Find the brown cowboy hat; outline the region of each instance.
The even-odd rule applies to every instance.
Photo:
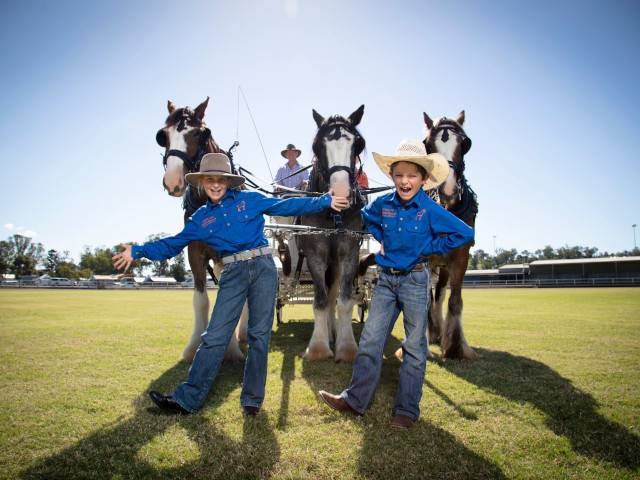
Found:
[[[301,150],[297,149],[294,144],[288,144],[285,149],[281,151],[281,156],[287,159],[286,154],[289,151],[294,151],[297,153],[296,158],[300,156],[301,154]]]
[[[229,158],[224,153],[208,153],[203,156],[200,165],[199,172],[189,173],[185,176],[185,180],[193,186],[198,186],[201,179],[208,176],[220,176],[228,178],[230,181],[229,187],[233,188],[241,186],[246,181],[243,176],[232,174]]]

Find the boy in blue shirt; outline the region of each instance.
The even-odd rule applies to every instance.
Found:
[[[224,354],[240,316],[245,300],[249,302],[248,337],[249,348],[246,360],[240,402],[245,415],[255,416],[259,411],[264,398],[267,369],[267,358],[272,327],[277,285],[277,272],[264,231],[264,214],[290,216],[318,213],[330,207],[338,211],[348,206],[348,198],[328,195],[315,198],[294,198],[288,199],[270,198],[256,192],[237,190],[244,182],[244,177],[232,174],[228,157],[220,152],[203,155],[199,172],[187,174],[185,178],[192,185],[204,190],[209,200],[188,219],[182,231],[177,235],[141,245],[122,245],[123,251],[113,256],[114,267],[127,270],[134,259],[143,257],[153,260],[168,259],[178,254],[190,241],[204,241],[221,256],[224,268],[211,318],[192,363],[187,381],[178,386],[173,394],[165,395],[156,391],[149,392],[151,399],[163,410],[174,413],[194,413],[202,407],[223,360]]]
[[[442,255],[474,240],[473,229],[430,199],[424,190],[435,188],[447,178],[450,170],[446,159],[437,153],[427,155],[424,145],[419,140],[406,140],[401,142],[394,156],[385,156],[373,153],[374,159],[383,172],[392,179],[396,188],[394,192],[379,197],[362,211],[366,228],[381,245],[381,250],[375,257],[380,273],[371,302],[370,312],[361,336],[350,385],[338,396],[321,390],[318,395],[333,409],[362,416],[372,401],[380,378],[384,346],[401,311],[402,312],[406,337],[403,343],[403,361],[401,366],[391,425],[398,428],[410,428],[419,417],[419,408],[426,365],[427,349],[426,329],[430,295],[430,273],[427,263],[428,256],[435,254]]]

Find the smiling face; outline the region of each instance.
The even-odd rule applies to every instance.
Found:
[[[200,185],[209,199],[214,203],[218,203],[224,196],[230,184],[230,180],[225,176],[206,176],[201,179]]]
[[[391,165],[391,173],[397,193],[401,200],[401,201],[406,202],[415,196],[427,180],[424,169],[421,170],[416,163],[401,161]]]

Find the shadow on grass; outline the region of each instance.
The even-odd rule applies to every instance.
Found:
[[[134,400],[135,412],[133,416],[116,422],[100,429],[73,445],[52,456],[41,461],[21,474],[21,478],[69,479],[76,478],[268,478],[280,455],[275,436],[265,416],[242,419],[238,405],[239,421],[244,421],[241,439],[232,439],[215,424],[215,418],[210,419],[201,414],[182,416],[164,414],[154,406],[145,391]],[[239,384],[242,374],[243,365],[225,365],[221,370],[202,412],[206,415],[207,410],[216,410]],[[188,364],[178,363],[149,385],[148,390],[170,391],[187,377]],[[177,441],[169,435],[162,437],[176,428],[182,429],[188,440]],[[148,462],[143,452],[148,444],[154,445],[153,462]]]
[[[597,412],[598,404],[592,396],[574,387],[571,382],[546,365],[531,359],[506,352],[483,349],[475,349],[481,356],[478,360],[471,362],[462,362],[452,361],[442,362],[441,366],[459,377],[485,390],[515,402],[528,402],[547,415],[546,424],[555,433],[566,437],[570,442],[575,452],[630,469],[640,468],[640,438],[621,425],[610,421]]]
[[[363,477],[372,479],[411,478],[486,478],[499,479],[504,477],[500,468],[466,447],[450,434],[422,419],[409,431],[392,430],[389,425],[394,396],[398,383],[398,371],[400,364],[393,355],[402,342],[392,335],[385,348],[385,359],[380,383],[373,406],[362,419],[352,418],[361,425],[363,438],[358,463],[359,472]],[[294,360],[305,348],[312,333],[313,323],[291,321],[280,325],[272,338],[272,348],[283,351],[283,396],[279,419],[284,419],[285,425],[288,412],[288,386],[294,375]],[[337,365],[332,361],[318,362],[304,362],[302,376],[314,392],[323,389],[338,393],[347,385],[351,377],[351,364]],[[354,323],[354,332],[359,339],[363,325]],[[330,411],[327,406],[327,417],[344,415]],[[341,435],[338,430],[334,435]]]

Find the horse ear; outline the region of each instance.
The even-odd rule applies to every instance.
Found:
[[[351,114],[348,118],[350,122],[354,127],[358,125],[360,122],[362,118],[364,111],[364,104]]]
[[[463,109],[458,115],[456,118],[456,122],[461,126],[462,126],[465,120],[465,112]]]
[[[170,100],[168,100],[167,106],[169,114],[173,113],[176,109],[176,107],[174,103]]]
[[[325,120],[315,109],[312,109],[314,121],[315,121],[319,129]]]
[[[427,112],[423,112],[423,116],[424,120],[426,126],[429,130],[433,128],[433,120],[425,113]]]
[[[205,101],[204,101],[196,107],[195,111],[195,115],[198,120],[202,121],[203,118],[208,104],[209,98],[208,96]]]

